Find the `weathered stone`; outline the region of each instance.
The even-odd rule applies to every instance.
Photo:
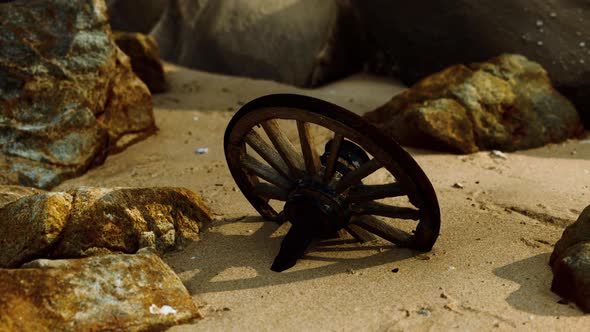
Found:
[[[34,188],[12,185],[0,185],[0,209],[6,205],[17,200],[24,197],[41,193],[44,191]]]
[[[126,134],[151,133],[154,129],[151,95],[145,86],[132,72],[128,57],[116,47],[108,24],[104,0],[67,1],[63,0],[39,0],[35,1],[14,1],[0,6],[0,76],[0,183],[50,188],[67,178],[77,175],[103,160],[109,150],[123,148],[116,143]]]
[[[134,253],[142,247],[153,247],[161,253],[182,247],[186,241],[197,240],[200,227],[212,219],[211,212],[197,194],[183,188],[122,189],[88,188],[84,187],[68,193],[48,193],[24,197],[7,205],[0,209],[0,267],[15,267],[33,259],[46,257],[55,258],[71,258],[118,253]]]
[[[83,259],[51,261],[45,260],[32,262],[22,269],[0,269],[0,331],[156,331],[200,317],[197,307],[181,281],[169,267],[155,254],[148,250],[141,250],[135,255],[110,255]],[[163,307],[169,310],[157,310]]]
[[[545,70],[538,64],[518,55],[502,55],[487,62],[474,64],[469,66],[455,65],[426,78],[395,97],[385,105],[374,111],[366,114],[365,118],[404,145],[466,153],[474,152],[480,149],[495,149],[507,151],[537,147],[552,142],[558,142],[582,133],[583,129],[578,115],[573,105],[553,88]]]
[[[66,193],[47,193],[38,195],[28,196],[11,203],[0,209],[0,267],[16,267],[32,259],[38,258],[51,251],[53,246],[59,241],[60,235],[69,219],[72,202],[72,196]]]
[[[197,240],[200,227],[213,218],[210,211],[198,196],[190,190],[179,188],[147,188],[127,189],[81,188],[71,192],[74,199],[70,220],[62,235],[62,239],[52,251],[51,257],[79,257],[88,255],[114,252],[133,253],[137,251],[145,240],[144,232],[153,232],[155,236],[155,248],[161,252],[166,252],[174,249],[188,240]]]
[[[140,33],[120,32],[115,32],[114,37],[118,46],[130,59],[134,73],[144,82],[152,93],[164,92],[166,89],[166,84],[164,72],[159,53],[158,45],[153,37],[144,35]]]
[[[169,0],[106,0],[109,15],[109,19],[112,29],[117,30],[131,32],[149,33],[157,22],[164,11]]]
[[[414,1],[364,0],[355,2],[363,18],[373,54],[370,67],[376,72],[400,78],[409,86],[424,77],[454,64],[484,61],[503,53],[515,53],[522,54],[546,68],[557,89],[573,101],[588,127],[590,124],[590,47],[590,7],[587,0],[500,0],[492,1],[470,0],[455,0],[451,2],[444,0]]]
[[[349,0],[248,0],[171,0],[161,19],[151,32],[159,44],[163,59],[182,65],[203,70],[227,74],[275,80],[300,86],[312,87],[361,69],[363,50],[359,19]]]
[[[574,301],[585,311],[590,313],[590,205],[581,214],[575,223],[566,228],[561,238],[556,244],[550,259],[550,264],[553,270],[554,276],[551,289],[558,294],[566,298]]]

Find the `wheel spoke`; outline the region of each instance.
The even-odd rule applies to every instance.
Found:
[[[286,177],[290,176],[288,167],[284,161],[278,153],[267,143],[264,140],[256,131],[252,130],[246,137],[245,139],[249,146],[255,150],[269,165],[275,169],[280,173]]]
[[[318,173],[319,167],[319,158],[315,147],[314,140],[311,134],[309,124],[298,120],[297,125],[300,142],[301,147],[305,163],[306,172],[310,175],[314,175]]]
[[[323,182],[327,184],[329,183],[333,176],[335,171],[336,164],[338,157],[340,148],[342,143],[344,139],[344,136],[338,133],[335,133],[334,137],[331,142],[330,153],[325,169],[323,178]]]
[[[376,235],[397,245],[402,246],[408,246],[411,240],[412,235],[404,231],[398,229],[372,216],[361,216],[353,222],[360,227]]]
[[[357,184],[363,180],[366,177],[380,169],[382,166],[376,159],[372,159],[344,176],[342,178],[338,183],[336,187],[336,192],[341,193],[351,186]]]
[[[368,203],[356,204],[351,208],[354,214],[361,215],[374,215],[398,219],[403,219],[420,220],[420,211],[416,209],[412,208],[404,207],[399,207],[391,206],[375,202],[366,202]]]
[[[272,199],[282,201],[286,201],[288,197],[288,192],[278,187],[265,183],[257,183],[253,189],[253,193],[264,198],[268,199]]]
[[[301,157],[296,151],[290,140],[285,136],[276,120],[269,120],[261,124],[263,128],[280,155],[291,171],[291,174],[296,177],[300,176],[301,171],[304,169],[304,165],[302,164]]]
[[[346,231],[358,241],[362,243],[370,242],[375,240],[376,238],[373,234],[358,226],[354,224],[350,224],[345,227]]]
[[[391,197],[395,197],[402,196],[406,195],[402,187],[399,183],[390,183],[392,184],[376,185],[363,185],[355,187],[350,191],[347,197],[348,201],[353,203],[365,202],[380,199]]]
[[[241,166],[250,172],[271,183],[279,187],[284,189],[288,189],[292,188],[292,184],[290,180],[284,177],[274,169],[260,162],[249,155],[245,155],[241,161]]]

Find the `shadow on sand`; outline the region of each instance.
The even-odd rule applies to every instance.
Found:
[[[560,297],[550,291],[552,277],[552,273],[548,264],[549,258],[549,253],[541,254],[503,266],[494,270],[494,274],[502,278],[518,283],[520,288],[508,296],[506,300],[515,309],[542,316],[583,316],[583,313],[572,305],[562,304],[558,303]]]
[[[361,270],[410,258],[418,254],[414,251],[380,243],[361,244],[351,239],[335,239],[321,241],[311,245],[310,250],[295,267],[281,273],[271,272],[270,266],[279,249],[283,236],[273,236],[280,226],[271,222],[263,222],[259,216],[238,221],[242,223],[252,223],[253,228],[260,227],[252,233],[241,235],[229,235],[213,231],[204,233],[202,240],[187,247],[183,252],[167,255],[165,259],[178,274],[187,271],[195,273],[185,283],[189,292],[201,294],[255,288],[321,278],[327,276]],[[247,275],[227,280],[215,280],[222,272],[233,268],[248,270]],[[216,223],[216,226],[223,226],[237,221],[231,219]]]

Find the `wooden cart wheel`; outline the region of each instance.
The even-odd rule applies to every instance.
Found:
[[[271,270],[282,271],[293,266],[304,253],[311,240],[343,229],[360,241],[366,240],[374,234],[399,246],[424,251],[430,251],[439,235],[440,213],[435,192],[429,180],[412,157],[395,142],[359,116],[336,105],[310,97],[288,94],[278,94],[258,98],[243,106],[232,119],[226,130],[224,142],[225,154],[230,171],[240,189],[252,205],[265,219],[278,222],[289,221],[292,225],[282,244]],[[389,172],[390,183],[368,184],[365,180],[376,172]],[[410,230],[394,226],[392,221],[411,220]],[[407,200],[403,207],[387,202],[394,198]],[[292,125],[291,139],[284,128]],[[313,134],[319,130],[323,133],[320,138]]]

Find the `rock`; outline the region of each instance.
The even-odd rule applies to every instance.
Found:
[[[144,82],[152,93],[164,92],[166,89],[166,84],[163,67],[161,61],[158,46],[154,38],[140,33],[120,32],[115,32],[114,37],[118,46],[130,59],[134,73]]]
[[[366,119],[404,145],[463,153],[471,153],[479,150],[495,149],[505,151],[511,151],[536,147],[553,142],[559,142],[583,133],[580,119],[574,106],[553,88],[545,70],[538,64],[518,55],[502,55],[487,62],[468,65],[455,65],[426,78],[395,97],[385,105],[374,111],[364,115]]]
[[[155,130],[151,96],[145,85],[133,74],[128,57],[116,47],[108,24],[104,0],[84,0],[76,1],[54,0],[34,1],[14,1],[0,6],[0,78],[0,155],[0,184],[18,184],[43,188],[49,188],[68,178],[81,174],[92,166],[102,162],[108,152],[121,150],[129,140],[125,139],[128,134],[146,136]]]
[[[3,295],[0,299],[0,331],[114,331],[118,330],[133,331],[156,331],[200,317],[197,306],[180,280],[170,268],[155,254],[148,250],[141,250],[135,255],[110,255],[83,259],[33,262],[23,269],[0,269],[0,291]],[[166,306],[170,309],[155,311],[154,307],[160,308]]]
[[[274,80],[305,87],[312,87],[359,70],[362,66],[364,50],[359,18],[350,0],[248,0],[172,0],[152,33],[159,44],[163,59],[188,67],[227,74]]]
[[[42,254],[51,251],[58,241],[63,230],[69,218],[72,205],[72,196],[66,193],[47,193],[25,197],[9,204],[0,210],[0,267],[16,267],[28,261],[42,256]]]
[[[145,241],[144,232],[153,232],[156,237],[156,248],[161,252],[170,251],[190,240],[198,240],[198,233],[203,224],[212,220],[211,212],[198,196],[190,190],[179,188],[149,188],[127,189],[81,188],[71,193],[75,198],[70,220],[62,235],[63,239],[57,244],[52,252],[52,257],[80,257],[94,254],[97,250],[101,252],[112,252],[135,253],[139,248],[140,243]]]
[[[38,194],[43,192],[43,191],[35,188],[25,187],[13,185],[0,185],[0,209],[6,205],[21,198],[32,195]]]
[[[557,89],[573,101],[588,127],[590,124],[590,32],[590,7],[587,0],[501,0],[495,1],[457,0],[450,3],[444,0],[414,1],[365,0],[355,2],[363,19],[371,46],[370,67],[375,72],[401,78],[406,84],[411,85],[428,75],[458,63],[480,62],[503,53],[518,53],[542,65],[548,72]]]
[[[590,205],[581,214],[575,223],[566,228],[561,238],[556,244],[550,259],[550,264],[554,274],[551,290],[563,297],[576,302],[579,307],[586,312],[590,313]]]
[[[166,7],[168,0],[106,0],[109,15],[109,19],[112,29],[117,30],[131,32],[139,32],[145,34],[149,33],[160,18]]]
[[[199,231],[203,224],[212,220],[212,214],[197,194],[183,188],[157,188],[113,189],[84,187],[67,193],[50,193],[28,196],[7,205],[0,210],[0,267],[16,267],[35,258],[74,258],[115,253],[134,253],[142,247],[153,247],[162,253],[177,249],[189,241],[197,240]]]

